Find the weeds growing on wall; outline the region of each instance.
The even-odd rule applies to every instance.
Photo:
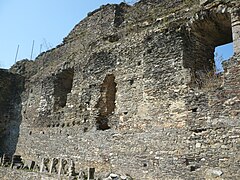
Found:
[[[197,73],[197,77],[195,81],[196,85],[202,89],[203,90],[214,90],[220,87],[223,83],[223,75],[221,73],[217,73],[212,71],[204,71],[206,72],[201,72]]]
[[[223,72],[223,69],[222,64],[224,60],[223,56],[218,54],[219,53],[215,53],[214,55],[215,67],[215,71],[217,74]]]
[[[218,88],[221,87],[224,81],[223,73],[222,62],[224,61],[222,56],[219,56],[216,52],[215,57],[215,64],[213,64],[213,66],[212,70],[206,70],[198,71],[195,76],[195,84],[200,88],[204,90],[213,90]]]

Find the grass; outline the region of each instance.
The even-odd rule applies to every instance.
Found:
[[[195,80],[195,84],[200,88],[203,90],[208,91],[214,90],[222,86],[223,82],[223,78],[222,74],[218,74],[213,71],[204,71],[206,72],[201,72],[197,74],[197,78]]]

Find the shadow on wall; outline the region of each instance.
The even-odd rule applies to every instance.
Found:
[[[1,155],[5,154],[10,156],[14,154],[15,153],[19,135],[21,120],[22,122],[21,109],[22,111],[21,98],[21,93],[23,89],[23,78],[17,75],[12,74],[7,72],[4,72],[0,70],[0,155]]]
[[[101,95],[96,107],[99,109],[99,115],[96,122],[97,130],[106,130],[111,128],[109,125],[109,116],[114,112],[115,108],[115,103],[116,89],[115,76],[112,74],[108,74],[105,78],[102,85],[101,86],[100,91]]]

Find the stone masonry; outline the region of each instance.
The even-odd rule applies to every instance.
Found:
[[[8,70],[0,70],[0,179],[75,179],[127,179],[146,180],[175,179],[240,179],[240,2],[235,0],[142,0],[131,6],[125,3],[104,5],[92,12],[73,29],[60,45],[39,55],[35,61],[25,60],[19,61]],[[234,56],[224,64],[224,72],[216,75],[214,71],[214,48],[231,42],[234,44]]]

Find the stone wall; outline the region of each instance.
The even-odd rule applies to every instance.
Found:
[[[18,140],[19,132],[19,128],[21,121],[21,97],[20,97],[23,90],[23,79],[19,75],[15,75],[3,69],[0,69],[0,95],[1,93],[0,100],[0,124],[1,122],[0,129],[0,140],[1,144],[0,149],[0,155],[6,154],[11,155],[15,153],[16,148]]]
[[[18,115],[18,119],[21,123],[16,152],[25,160],[41,164],[43,159],[71,159],[77,172],[88,167],[95,168],[96,177],[106,177],[106,173],[114,172],[120,174],[130,175],[136,179],[209,179],[214,178],[239,179],[239,103],[240,99],[239,94],[239,57],[238,48],[235,44],[235,55],[225,66],[225,71],[222,76],[213,74],[213,51],[216,46],[233,41],[239,41],[231,35],[238,33],[236,24],[232,24],[231,18],[238,18],[236,11],[239,6],[239,2],[205,1],[197,4],[192,1],[163,1],[143,0],[130,7],[123,3],[119,5],[106,5],[91,13],[72,30],[62,44],[51,50],[40,55],[34,62],[26,60],[18,63],[11,68],[11,72],[25,78],[25,90],[21,94],[21,111],[10,110]],[[3,99],[1,105],[8,101]]]

